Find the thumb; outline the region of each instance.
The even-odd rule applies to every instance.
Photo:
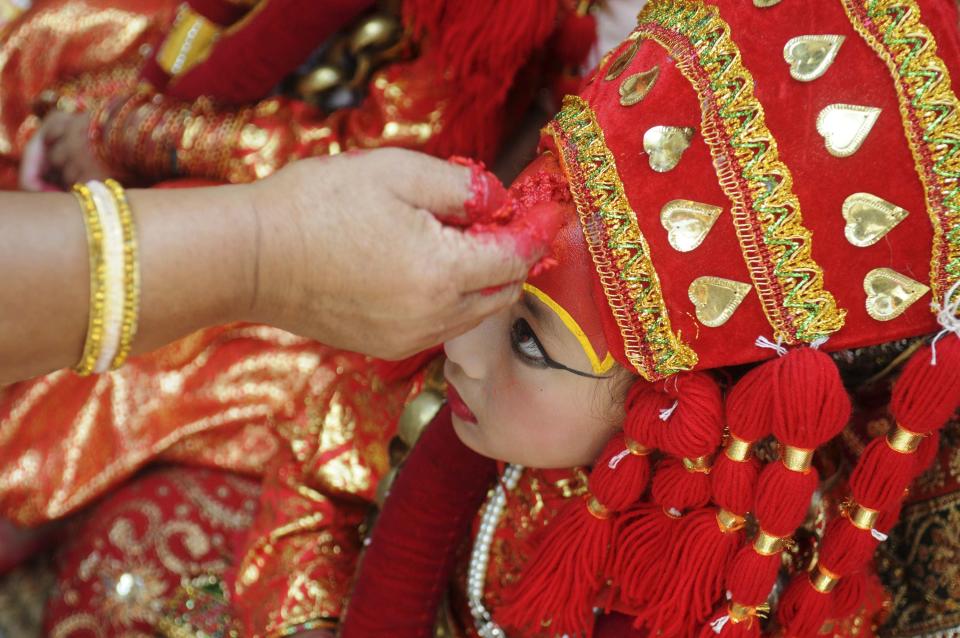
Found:
[[[491,293],[504,286],[523,282],[533,264],[542,256],[543,250],[528,251],[512,236],[501,234],[472,234],[464,233],[454,228],[444,227],[443,232],[448,235],[445,242],[445,248],[451,252],[447,261],[450,275],[462,294],[477,292]]]
[[[499,207],[506,199],[506,191],[497,178],[483,168],[482,164],[457,158],[452,161],[447,161],[412,151],[403,151],[401,178],[396,186],[395,192],[406,203],[412,207],[429,211],[442,221],[458,225],[465,225],[474,220],[467,212],[483,213]],[[472,205],[476,210],[468,210]]]

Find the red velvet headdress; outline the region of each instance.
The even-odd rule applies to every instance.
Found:
[[[757,336],[793,346],[828,338],[827,351],[878,343],[937,330],[934,312],[960,277],[960,204],[954,201],[960,171],[958,106],[949,70],[960,58],[954,8],[946,1],[924,3],[922,18],[915,2],[783,1],[765,9],[746,2],[717,2],[718,7],[679,2],[651,2],[628,40],[609,54],[579,97],[567,97],[561,112],[545,130],[547,146],[558,156],[576,203],[586,242],[611,311],[604,327],[620,361],[652,381],[682,370],[713,368],[770,357],[774,352],[755,347]]]
[[[579,97],[570,95],[544,133],[544,167],[558,164],[572,194],[581,233],[560,233],[560,266],[528,282],[581,338],[588,355],[605,352],[644,378],[629,391],[624,435],[613,438],[591,472],[589,497],[559,516],[517,587],[496,616],[504,627],[528,631],[548,617],[557,633],[584,634],[592,628],[591,608],[606,589],[640,626],[662,635],[758,634],[755,617],[766,602],[778,572],[781,552],[804,518],[818,481],[813,452],[845,427],[851,406],[827,351],[865,346],[940,331],[934,350],[925,346],[904,369],[890,405],[899,427],[867,447],[850,479],[854,505],[826,530],[817,570],[790,585],[777,616],[787,635],[814,636],[827,619],[856,604],[858,576],[897,515],[904,492],[943,425],[960,403],[960,345],[957,310],[960,294],[960,106],[950,77],[960,71],[956,8],[945,0],[714,0],[650,0],[630,37],[606,57]],[[707,370],[772,358],[745,376],[724,398]],[[772,434],[780,442],[782,457],[761,470],[750,445]],[[744,545],[744,519],[753,515],[760,532]],[[647,455],[655,447],[665,455],[652,473]],[[714,460],[724,425],[731,434]]]

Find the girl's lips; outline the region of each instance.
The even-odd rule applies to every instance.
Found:
[[[452,383],[448,381],[447,385],[448,387],[447,391],[448,403],[453,414],[463,421],[476,424],[478,420],[463,400]]]

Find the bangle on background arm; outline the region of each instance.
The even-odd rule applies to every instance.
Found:
[[[90,307],[87,333],[82,358],[74,370],[81,375],[104,372],[121,366],[129,353],[136,331],[139,308],[139,265],[134,220],[122,187],[110,179],[106,184],[96,181],[75,185],[74,190],[83,208],[90,256]]]

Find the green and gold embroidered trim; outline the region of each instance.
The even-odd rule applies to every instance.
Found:
[[[691,82],[703,105],[701,133],[710,150],[721,186],[731,203],[731,215],[753,284],[776,337],[787,343],[810,342],[841,329],[846,311],[838,308],[832,294],[824,288],[822,271],[811,255],[812,234],[803,224],[800,205],[792,187],[792,176],[787,166],[780,160],[776,140],[766,125],[763,107],[753,94],[753,78],[742,62],[740,52],[717,8],[692,0],[668,0],[649,3],[639,15],[638,36],[659,43],[676,60],[678,69]]]
[[[924,188],[927,209],[933,228],[933,240],[930,278],[934,299],[941,302],[953,284],[960,280],[960,208],[958,179],[960,175],[960,102],[951,87],[951,78],[947,66],[937,54],[937,44],[932,33],[921,21],[920,8],[915,0],[841,0],[851,24],[887,66],[893,78],[898,98],[899,108],[918,174]]]
[[[637,371],[647,380],[654,381],[696,366],[697,354],[673,331],[650,249],[639,227],[636,214],[629,203],[612,154],[606,144],[602,130],[588,104],[579,97],[569,96],[564,99],[563,108],[546,130],[555,141],[592,257],[608,301],[624,341],[626,355]]]

